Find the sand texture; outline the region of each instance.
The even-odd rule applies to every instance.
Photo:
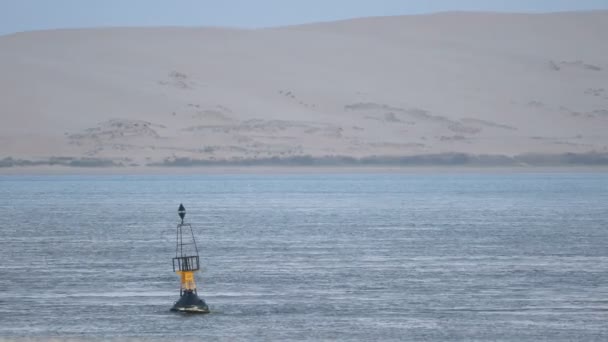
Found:
[[[446,13],[430,15],[371,18],[268,29],[246,30],[215,28],[114,28],[28,32],[0,37],[0,168],[50,165],[96,167],[184,166],[236,162],[241,165],[282,163],[313,164],[315,160],[325,160],[328,164],[357,163],[382,164],[383,159],[406,163],[437,156],[441,165],[472,156],[490,156],[486,163],[534,163],[537,158],[591,158],[601,164],[608,154],[608,11],[546,14]]]

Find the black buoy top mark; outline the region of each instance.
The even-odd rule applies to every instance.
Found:
[[[178,209],[178,213],[181,219],[183,225],[183,223],[185,217],[186,211],[184,206],[182,205],[184,204],[180,204],[179,208]]]

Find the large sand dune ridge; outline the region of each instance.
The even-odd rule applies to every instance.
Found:
[[[447,13],[428,15],[366,18],[335,22],[252,30],[216,28],[108,28],[27,32],[0,37],[0,159],[28,161],[102,161],[99,165],[140,165],[171,163],[176,160],[261,160],[337,156],[358,158],[444,154],[493,155],[608,153],[608,12],[604,11],[540,14]]]

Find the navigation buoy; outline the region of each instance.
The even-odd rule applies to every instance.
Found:
[[[192,228],[190,224],[184,222],[186,211],[182,203],[177,211],[182,222],[177,225],[176,244],[176,254],[173,260],[173,271],[180,276],[180,299],[172,306],[171,311],[191,313],[209,313],[209,309],[204,300],[198,297],[194,273],[200,270],[200,263],[198,250]]]

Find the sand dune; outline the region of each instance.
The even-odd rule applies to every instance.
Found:
[[[433,15],[366,18],[335,22],[254,30],[211,28],[114,28],[28,32],[0,37],[0,158],[2,167],[55,164],[79,166],[110,166],[182,165],[184,161],[268,161],[343,157],[360,161],[389,160],[414,160],[411,156],[480,155],[506,156],[579,154],[597,156],[608,152],[608,46],[605,33],[608,29],[608,11],[544,14],[443,13]]]

